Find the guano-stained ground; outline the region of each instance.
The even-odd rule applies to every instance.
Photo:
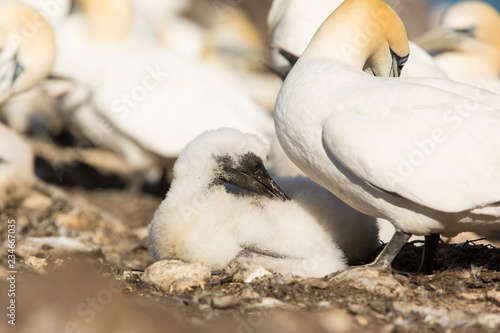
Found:
[[[23,201],[10,203],[0,215],[1,223],[2,250],[6,253],[6,220],[14,218],[17,224],[16,243],[17,266],[16,289],[17,315],[15,327],[8,325],[5,319],[1,322],[2,331],[29,332],[304,332],[493,332],[500,331],[500,251],[490,245],[477,245],[473,242],[455,245],[441,243],[436,260],[437,271],[432,276],[399,274],[395,272],[381,272],[357,267],[319,279],[308,279],[289,276],[268,275],[247,283],[240,282],[226,272],[211,276],[204,287],[164,290],[143,280],[144,270],[151,264],[146,245],[146,228],[160,200],[147,194],[131,200],[127,191],[88,191],[72,189],[65,200],[49,197],[35,191]],[[396,271],[416,271],[421,253],[421,242],[408,243],[393,264]],[[80,247],[33,242],[44,237],[53,237],[78,240]],[[0,260],[0,274],[7,277],[7,262],[4,254]],[[7,295],[8,286],[2,278],[0,295]]]

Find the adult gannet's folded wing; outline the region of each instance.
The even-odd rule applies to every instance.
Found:
[[[324,148],[330,159],[341,164],[355,176],[381,190],[394,193],[419,204],[444,212],[458,212],[495,203],[500,201],[500,111],[471,99],[448,93],[447,97],[435,103],[427,101],[430,96],[419,95],[419,87],[414,87],[415,99],[421,99],[421,104],[409,100],[408,107],[391,105],[383,113],[378,106],[373,106],[377,111],[372,114],[366,110],[355,112],[333,112],[323,128],[322,139]]]

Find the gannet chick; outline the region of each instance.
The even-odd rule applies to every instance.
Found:
[[[479,86],[484,85],[484,80],[493,79],[498,82],[500,74],[500,15],[495,8],[486,2],[478,1],[464,1],[456,3],[445,11],[441,20],[440,26],[426,33],[417,40],[418,44],[434,55],[435,60],[451,79]]]
[[[50,25],[37,11],[30,6],[19,1],[11,0],[0,1],[0,49],[6,47],[17,50],[15,58],[16,65],[14,78],[16,78],[9,89],[10,94],[18,93],[26,90],[32,87],[49,74],[55,59],[55,44],[54,35]],[[0,80],[3,80],[0,73]]]
[[[271,170],[273,178],[281,189],[286,193],[290,200],[300,206],[318,222],[331,236],[334,242],[345,255],[349,264],[356,264],[364,260],[369,256],[373,254],[379,244],[378,229],[376,218],[361,213],[352,208],[336,197],[330,192],[307,177],[303,175],[298,175],[294,177],[276,177]]]
[[[174,167],[174,179],[165,200],[160,204],[149,227],[148,247],[153,260],[170,259],[179,259],[189,262],[204,262],[214,270],[223,269],[234,257],[251,255],[256,262],[279,273],[318,277],[346,268],[344,255],[333,242],[326,229],[318,223],[312,215],[294,201],[290,201],[270,176],[264,166],[267,148],[257,136],[226,128],[203,133],[187,145],[180,155]],[[232,184],[256,194],[247,196],[226,191],[224,183]]]
[[[496,167],[500,164],[497,152],[500,147],[500,106],[492,107],[493,103],[484,104],[480,93],[475,99],[453,93],[463,88],[470,91],[476,88],[456,82],[445,90],[425,84],[425,78],[420,78],[417,84],[398,77],[409,52],[405,29],[397,14],[384,2],[377,0],[346,0],[324,22],[303,54],[291,70],[278,96],[275,109],[275,121],[278,138],[287,155],[307,175],[354,208],[366,214],[389,220],[398,231],[374,264],[386,268],[411,234],[428,236],[431,245],[440,239],[434,234],[454,235],[460,232],[498,229],[500,225],[500,177]],[[368,24],[377,27],[366,44],[355,52],[347,53],[344,47],[353,43],[357,29]],[[432,272],[433,247],[429,245],[430,252],[424,252],[423,272]],[[368,75],[366,68],[375,75]]]
[[[295,55],[300,56],[307,46],[321,24],[344,0],[274,0],[268,14],[267,21],[268,30],[271,32],[271,38],[274,44],[283,49]],[[404,69],[401,76],[416,77],[435,77],[446,78],[445,74],[431,56],[419,46],[410,41],[410,56]],[[368,27],[358,30],[358,34],[357,39],[345,48],[346,53],[361,47],[365,40],[371,38],[367,33],[370,28]],[[291,67],[282,55],[274,51],[272,54],[274,66],[283,67]]]

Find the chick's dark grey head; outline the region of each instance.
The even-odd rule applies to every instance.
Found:
[[[214,157],[219,165],[216,178],[214,182],[219,184],[226,183],[239,187],[248,191],[252,192],[272,198],[277,198],[284,201],[289,199],[272,178],[265,167],[261,158],[252,152],[248,152],[242,155],[223,155]]]

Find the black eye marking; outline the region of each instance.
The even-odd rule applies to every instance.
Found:
[[[396,58],[399,69],[401,70],[406,63],[409,57],[409,55],[407,55],[398,59],[399,58]]]
[[[463,34],[470,36],[474,36],[475,34],[475,27],[471,27],[467,28],[459,29],[454,29],[454,31],[458,33]]]
[[[399,68],[401,70],[407,61],[410,55],[400,56],[393,51],[391,48],[391,53],[393,57],[396,61]]]
[[[401,72],[409,57],[409,54],[408,54],[404,56],[400,56],[391,49],[390,48],[390,52],[393,59],[393,63],[392,65],[391,72],[394,68],[394,66],[397,66],[398,73],[402,73]]]

